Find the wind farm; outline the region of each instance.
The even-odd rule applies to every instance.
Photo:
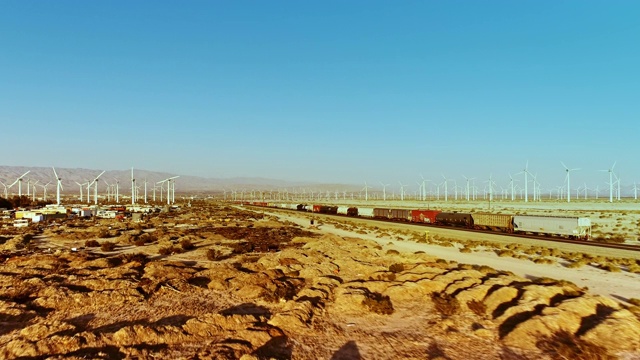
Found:
[[[640,225],[638,141],[640,51],[637,45],[639,2],[496,2],[461,1],[366,2],[276,2],[261,2],[129,2],[11,2],[0,14],[2,84],[0,95],[0,359],[232,359],[236,360],[377,359],[637,359],[640,353]]]

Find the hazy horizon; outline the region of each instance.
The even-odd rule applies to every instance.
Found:
[[[616,163],[615,171],[627,188],[640,180],[637,153],[640,78],[638,46],[640,2],[622,1],[605,4],[593,1],[541,2],[381,2],[197,2],[182,4],[167,2],[11,2],[6,3],[0,16],[2,54],[0,58],[0,121],[4,137],[2,165],[121,170],[133,167],[154,171],[212,178],[256,177],[301,182],[357,184],[408,184],[414,191],[421,176],[442,183],[442,174],[461,185],[465,176],[476,178],[477,185],[491,177],[504,187],[511,173],[522,187],[525,162],[546,189],[564,184],[564,166],[582,169],[571,174],[572,186],[600,187],[602,197],[609,174],[600,171]]]

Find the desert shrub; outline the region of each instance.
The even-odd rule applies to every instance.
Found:
[[[110,232],[106,229],[102,229],[98,231],[97,237],[102,238],[106,238],[110,237]]]
[[[404,271],[405,268],[403,264],[399,263],[397,263],[390,266],[389,267],[389,271],[393,273],[398,273]]]
[[[584,259],[581,259],[576,261],[569,263],[571,264],[566,265],[566,267],[571,268],[579,268],[584,266],[588,264],[589,263],[588,261]]]
[[[509,250],[495,250],[496,254],[500,257],[512,257],[516,254],[513,251]]]
[[[122,254],[118,257],[122,260],[123,263],[134,262],[138,262],[141,264],[146,264],[148,260],[147,255],[146,255],[142,253],[125,253],[127,254]]]
[[[632,264],[627,267],[627,271],[633,273],[640,273],[640,266],[639,266],[636,264]]]
[[[191,240],[186,238],[181,240],[180,245],[182,248],[182,249],[186,251],[194,249],[195,247],[191,241]]]
[[[400,254],[399,251],[392,249],[388,249],[390,250],[387,250],[386,254],[389,255],[398,255]]]
[[[105,252],[109,252],[114,250],[116,246],[116,244],[108,241],[104,242],[103,242],[101,246],[101,250]]]
[[[556,261],[552,259],[543,257],[544,258],[537,258],[533,260],[534,263],[539,264],[554,264]]]
[[[96,240],[88,240],[86,241],[85,242],[85,247],[96,247],[100,246],[100,243]]]
[[[636,298],[631,298],[627,301],[631,304],[636,306],[640,306],[640,299]]]
[[[616,359],[609,354],[605,348],[582,339],[575,335],[563,330],[557,332],[553,335],[544,337],[536,343],[537,347],[552,358],[557,359],[584,359],[603,360]]]
[[[495,273],[497,272],[495,269],[485,265],[473,265],[475,270],[487,274]]]
[[[146,242],[144,238],[140,237],[139,237],[134,241],[134,245],[139,246],[144,246]]]
[[[365,306],[371,311],[379,314],[388,315],[393,313],[394,309],[389,296],[385,295],[375,292],[366,292],[365,298],[361,303]]]
[[[145,243],[151,243],[157,241],[157,236],[151,233],[142,233],[138,238],[138,239],[142,239],[144,242]]]
[[[467,302],[467,305],[470,310],[475,314],[479,316],[485,316],[486,314],[486,305],[481,301],[476,300],[472,300]]]
[[[165,256],[174,254],[175,253],[181,253],[182,251],[182,249],[178,247],[172,246],[168,246],[164,247],[161,247],[158,252],[159,252],[160,255],[165,255]]]
[[[453,314],[457,313],[460,307],[459,303],[457,299],[445,293],[433,292],[431,295],[431,299],[434,304],[436,311],[443,315],[448,316],[455,315]]]
[[[470,253],[473,251],[470,248],[465,246],[466,247],[461,248],[459,251],[462,253]]]
[[[601,269],[611,272],[619,272],[621,271],[620,267],[614,264],[609,263],[605,263],[600,266]]]
[[[206,255],[207,259],[211,261],[221,260],[227,257],[220,251],[221,250],[211,248],[207,250]]]

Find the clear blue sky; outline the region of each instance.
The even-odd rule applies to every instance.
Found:
[[[608,168],[615,160],[624,185],[640,180],[639,153],[640,123],[640,1],[134,1],[19,1],[3,1],[0,12],[0,133],[4,139],[0,165],[77,167],[115,170],[129,167],[211,177],[257,176],[277,179],[353,183],[403,182],[415,185],[419,172],[436,179],[442,173],[461,182],[463,174],[486,179],[491,172],[502,185],[528,161],[532,172],[540,175],[544,187],[563,184],[564,172],[560,161],[583,170],[574,173],[575,182],[605,185],[607,175],[596,170]]]

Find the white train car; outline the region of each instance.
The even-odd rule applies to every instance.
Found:
[[[337,210],[337,214],[346,215],[347,215],[349,207],[347,206],[339,206]]]
[[[514,232],[526,233],[545,234],[572,237],[570,238],[589,239],[591,236],[591,222],[589,218],[567,217],[533,216],[515,215],[513,218],[514,228]]]
[[[358,211],[358,216],[365,217],[373,218],[374,216],[374,209],[372,208],[360,208],[359,206]]]

